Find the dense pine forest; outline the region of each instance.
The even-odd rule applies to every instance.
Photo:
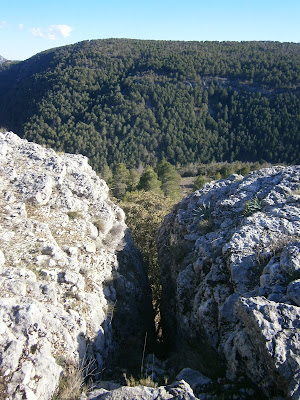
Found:
[[[163,159],[178,167],[192,163],[247,161],[257,161],[299,163],[300,126],[299,99],[300,44],[269,42],[194,42],[150,41],[121,39],[87,41],[43,52],[25,61],[1,64],[0,73],[0,125],[30,140],[53,147],[58,150],[87,155],[97,172],[124,162],[128,169],[155,165]]]

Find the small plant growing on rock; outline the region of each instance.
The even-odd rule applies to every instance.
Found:
[[[9,377],[5,377],[1,370],[0,371],[0,398],[4,398],[3,399],[7,398],[7,384],[6,379]]]
[[[82,213],[79,211],[70,211],[68,212],[67,213],[67,214],[71,220],[72,219],[80,218],[82,217]]]
[[[53,400],[80,400],[81,394],[86,392],[91,389],[92,385],[91,380],[94,370],[93,366],[94,364],[94,359],[86,363],[85,360],[80,365],[66,359],[62,356],[56,356],[56,363],[64,368],[63,374],[60,379],[59,385],[57,390],[53,397]],[[88,384],[86,384],[86,380],[90,380]]]
[[[57,393],[53,397],[53,399],[58,400],[79,400],[81,394],[83,390],[84,384],[84,378],[82,369],[73,365],[74,364],[70,364],[65,367],[65,371],[60,379],[59,385]]]
[[[66,361],[65,357],[64,357],[61,355],[57,355],[55,358],[56,364],[64,368],[66,365]]]
[[[209,204],[202,203],[198,208],[193,210],[193,215],[201,220],[207,220],[211,219],[211,209],[210,202],[207,203]]]
[[[206,203],[208,204],[203,203],[197,208],[193,210],[193,214],[196,218],[198,221],[198,225],[200,229],[206,233],[211,232],[213,229],[213,222],[212,213],[213,209],[210,204],[210,202]]]
[[[257,212],[262,210],[262,204],[261,200],[258,199],[256,195],[255,197],[245,203],[244,208],[242,215],[246,217],[250,216]]]
[[[105,221],[104,221],[100,219],[93,221],[93,223],[97,228],[99,232],[105,232],[105,230],[106,226]]]
[[[113,303],[107,304],[106,315],[109,320],[110,320],[110,324],[112,320],[113,319],[114,313],[116,309],[116,302],[118,301],[116,301]]]
[[[128,379],[125,373],[123,376],[124,376],[127,386],[132,387],[138,386],[140,385],[150,387],[157,387],[157,383],[153,381],[150,377],[140,378],[141,379],[136,379],[131,375]]]

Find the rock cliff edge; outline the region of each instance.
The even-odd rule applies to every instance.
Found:
[[[0,392],[3,399],[51,399],[64,369],[90,363],[94,372],[102,370],[121,348],[132,349],[133,353],[142,347],[145,333],[149,328],[148,316],[151,320],[151,296],[146,274],[137,251],[134,247],[124,221],[124,212],[109,200],[107,184],[100,179],[88,164],[88,159],[80,155],[60,154],[22,139],[10,132],[0,134],[0,292]]]
[[[164,334],[168,343],[180,354],[184,366],[190,366],[213,378],[224,375],[231,380],[236,380],[245,375],[262,389],[268,397],[300,399],[300,182],[300,166],[269,168],[254,172],[245,177],[233,175],[227,179],[210,183],[181,201],[166,218],[158,234],[158,241],[162,276],[163,296],[162,314]]]

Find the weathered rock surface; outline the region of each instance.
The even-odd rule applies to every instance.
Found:
[[[179,381],[176,381],[170,385],[155,388],[142,386],[143,385],[132,387],[122,386],[119,388],[111,390],[102,389],[98,389],[94,391],[86,396],[82,395],[81,400],[126,400],[124,399],[133,400],[172,400],[197,400],[191,388],[188,383],[183,380]]]
[[[134,345],[139,346],[149,328],[146,324],[145,317],[151,318],[151,298],[146,275],[137,252],[133,246],[125,224],[123,211],[108,199],[108,187],[96,174],[88,164],[87,157],[69,154],[57,155],[54,151],[20,139],[13,132],[0,133],[0,290],[0,391],[2,399],[51,399],[56,388],[65,365],[82,363],[87,359],[92,359],[93,369],[100,370],[104,367],[107,359],[126,343],[126,349],[136,351]]]
[[[165,339],[181,353],[184,368],[190,366],[213,378],[224,375],[233,380],[246,375],[261,388],[268,397],[300,399],[300,194],[300,166],[269,168],[254,172],[245,177],[234,175],[225,180],[210,183],[181,201],[165,219],[157,237],[162,271],[163,299],[162,314]]]

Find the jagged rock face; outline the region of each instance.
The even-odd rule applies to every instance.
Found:
[[[26,141],[9,132],[0,134],[0,232],[0,386],[1,398],[14,399],[51,399],[59,380],[63,365],[83,362],[87,358],[93,358],[93,368],[102,369],[108,357],[131,338],[143,338],[147,329],[144,316],[151,316],[151,299],[146,275],[137,252],[132,243],[125,224],[123,211],[108,199],[108,186],[96,174],[88,164],[87,157],[69,154],[57,155],[54,151]]]
[[[157,237],[162,271],[163,298],[162,313],[165,337],[181,352],[185,365],[191,364],[210,376],[226,373],[228,378],[235,379],[244,374],[262,388],[268,397],[278,395],[288,398],[299,399],[300,339],[300,166],[267,168],[244,177],[235,175],[227,179],[208,184],[179,203],[165,219]]]

